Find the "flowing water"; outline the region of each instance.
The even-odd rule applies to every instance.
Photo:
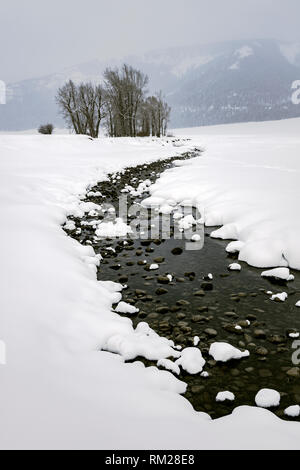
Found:
[[[92,227],[81,225],[82,220],[89,221],[94,218],[87,216],[83,219],[70,218],[82,229],[80,234],[74,231],[70,234],[82,244],[92,243],[95,252],[103,257],[98,273],[98,279],[115,281],[128,285],[128,289],[123,291],[123,300],[139,308],[139,313],[131,318],[135,326],[144,320],[159,334],[173,340],[182,347],[193,346],[195,335],[200,338],[199,346],[207,362],[205,369],[209,374],[208,379],[182,371],[180,378],[189,385],[185,396],[197,410],[208,412],[213,419],[230,413],[239,405],[255,405],[255,395],[261,388],[270,388],[281,392],[281,405],[273,412],[284,419],[284,408],[300,403],[300,371],[292,361],[294,339],[289,336],[291,332],[300,332],[300,310],[294,306],[300,298],[300,275],[296,272],[294,281],[279,286],[261,277],[261,271],[242,263],[242,272],[228,271],[228,265],[234,261],[234,256],[226,253],[225,248],[228,242],[212,239],[209,235],[214,228],[206,229],[204,248],[199,251],[186,251],[184,240],[167,239],[143,240],[119,239],[94,240],[94,231]],[[124,174],[111,175],[107,181],[98,184],[92,191],[100,191],[102,196],[87,195],[86,200],[100,204],[111,203],[118,212],[119,197],[126,184],[131,184],[133,178],[137,178],[136,182],[148,179],[154,182],[165,169],[172,167],[174,158],[163,161],[127,169]],[[217,364],[208,353],[210,344],[223,341],[250,352],[249,358]],[[221,391],[232,391],[236,398],[234,402],[216,403],[216,395]],[[277,293],[285,291],[290,295],[285,302],[272,302],[266,291]],[[182,158],[190,158],[198,155],[200,151],[196,149]],[[149,265],[156,262],[159,266],[159,270],[149,271]],[[165,283],[166,274],[172,275],[172,281]],[[156,364],[138,357],[148,366]],[[177,255],[173,254],[175,248],[181,248]],[[213,280],[207,277],[209,273],[213,273]],[[148,196],[144,194],[140,200]]]

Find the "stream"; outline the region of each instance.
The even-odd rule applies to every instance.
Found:
[[[98,270],[98,279],[115,281],[128,286],[123,292],[123,300],[139,309],[139,313],[130,317],[135,327],[140,321],[146,321],[157,333],[174,341],[176,345],[184,347],[193,346],[195,335],[200,338],[199,347],[207,363],[204,370],[210,375],[206,378],[181,371],[180,378],[189,385],[185,396],[196,410],[208,413],[213,419],[227,415],[240,405],[255,405],[255,396],[261,388],[276,389],[281,395],[280,407],[271,410],[279,417],[289,420],[284,414],[285,408],[300,403],[300,379],[299,370],[292,361],[294,339],[289,334],[300,332],[300,311],[294,306],[300,298],[300,273],[294,272],[295,280],[281,285],[260,276],[262,271],[242,263],[240,272],[228,271],[229,264],[236,261],[236,256],[228,254],[225,249],[229,241],[223,241],[211,238],[210,233],[218,227],[205,228],[205,241],[203,249],[196,251],[185,250],[185,240],[169,239],[152,239],[146,240],[126,238],[95,240],[93,225],[81,225],[93,221],[95,216],[85,214],[84,219],[68,218],[76,224],[76,229],[66,232],[84,245],[89,244],[103,259]],[[104,203],[112,205],[118,214],[119,197],[126,186],[149,180],[153,183],[167,169],[172,167],[174,160],[186,159],[199,156],[201,150],[195,149],[185,155],[127,169],[123,172],[115,174],[88,191],[85,202],[93,202],[100,205]],[[240,349],[250,350],[250,357],[225,363],[216,363],[208,353],[211,343],[227,342]],[[234,402],[216,402],[216,395],[222,391],[232,391],[236,398]],[[279,293],[285,291],[289,296],[285,302],[271,302],[269,291]],[[146,192],[139,197],[129,196],[129,204],[142,201],[148,196]],[[157,364],[142,358],[135,358],[150,366]],[[155,262],[160,268],[150,272],[149,266]],[[166,280],[166,275],[171,275],[172,279]]]

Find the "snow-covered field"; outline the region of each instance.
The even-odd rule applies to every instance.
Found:
[[[119,170],[125,166],[172,156],[181,149],[149,139],[127,139],[90,141],[87,137],[0,135],[0,198],[1,220],[0,243],[0,339],[6,343],[7,365],[0,365],[0,448],[75,448],[132,449],[292,448],[300,448],[300,424],[281,421],[273,414],[263,408],[241,407],[230,416],[216,421],[193,410],[191,405],[180,395],[186,386],[170,372],[144,367],[141,363],[126,364],[121,356],[98,351],[110,338],[122,335],[126,337],[128,348],[139,341],[140,335],[148,336],[143,324],[140,331],[134,332],[130,321],[111,311],[111,304],[122,298],[116,285],[97,281],[93,253],[67,236],[61,228],[68,214],[78,207],[79,197],[89,185],[104,178],[107,172]],[[286,259],[294,266],[300,266],[300,253],[293,241],[297,235],[297,209],[300,139],[297,135],[300,121],[290,121],[281,125],[294,128],[280,133],[280,124],[263,124],[251,125],[251,133],[245,125],[202,129],[189,145],[202,144],[207,150],[205,156],[169,172],[154,189],[154,193],[180,199],[185,191],[185,197],[205,197],[208,218],[215,223],[236,224],[237,238],[246,241],[244,259],[269,267],[283,264],[278,245],[283,246]],[[161,359],[167,356],[165,343],[158,338],[148,338],[149,344],[162,348]],[[288,229],[289,241],[284,237]],[[266,245],[270,254],[266,259]],[[178,362],[188,360],[187,355]],[[259,240],[263,233],[265,241]]]
[[[205,148],[205,158],[184,162],[181,167],[167,172],[152,190],[153,196],[165,199],[173,198],[177,201],[191,199],[204,205],[206,224],[210,226],[223,226],[213,235],[220,238],[238,240],[243,243],[237,245],[241,260],[259,268],[287,266],[300,270],[300,223],[298,203],[300,199],[300,119],[258,123],[251,123],[179,130],[175,131],[176,135],[188,135],[194,138],[198,144]]]

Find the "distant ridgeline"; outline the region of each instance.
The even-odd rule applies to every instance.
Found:
[[[121,61],[111,61],[107,63],[95,61],[80,65],[46,77],[21,82],[7,86],[7,104],[0,107],[0,130],[19,130],[35,128],[43,122],[51,122],[58,127],[64,126],[62,118],[58,115],[58,108],[55,99],[57,89],[71,79],[76,83],[90,81],[94,83],[100,83],[103,72],[108,67],[118,66],[124,61],[148,75],[150,79],[149,88],[151,93],[161,89],[171,109],[171,127],[184,127],[236,122],[284,119],[291,117],[300,117],[300,105],[293,104],[291,85],[296,80],[300,80],[300,44],[281,43],[274,40],[248,40],[227,42],[212,45],[175,48],[149,53],[142,56],[128,57]]]

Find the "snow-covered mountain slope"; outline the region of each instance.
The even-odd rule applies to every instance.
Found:
[[[300,108],[291,102],[291,84],[300,77],[300,44],[281,43],[274,40],[247,40],[221,43],[211,45],[174,48],[148,53],[141,56],[125,57],[125,61],[143,70],[151,78],[150,91],[162,89],[172,107],[172,127],[208,125],[224,123],[268,120],[300,116]],[[122,61],[113,60],[109,63],[97,60],[66,69],[60,73],[41,78],[13,84],[8,87],[8,105],[0,107],[0,129],[9,130],[35,128],[42,122],[52,121],[56,125],[61,126],[62,122],[58,114],[54,97],[59,86],[71,78],[77,82],[89,80],[96,82],[100,81],[103,70],[108,66],[119,65]]]
[[[254,407],[240,407],[232,415],[212,422],[208,416],[194,411],[188,401],[179,395],[182,391],[182,382],[169,372],[143,366],[140,362],[125,364],[121,356],[98,351],[111,335],[126,335],[127,345],[135,344],[135,334],[131,321],[111,311],[112,304],[121,297],[115,284],[97,281],[95,266],[96,259],[92,248],[82,246],[64,233],[61,226],[69,213],[80,208],[80,197],[89,185],[104,178],[107,172],[173,155],[178,148],[148,139],[102,139],[92,141],[83,136],[6,136],[0,135],[0,205],[1,215],[0,248],[0,282],[1,286],[0,307],[0,340],[6,343],[7,365],[0,365],[1,398],[0,403],[0,449],[15,449],[98,449],[221,449],[263,449],[300,448],[299,423],[284,422],[268,411]],[[276,149],[278,140],[268,141],[269,153]],[[238,134],[238,128],[229,129],[228,133]],[[193,147],[194,141],[187,144]]]

